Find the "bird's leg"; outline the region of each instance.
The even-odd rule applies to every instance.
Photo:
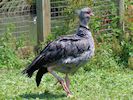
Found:
[[[60,77],[52,70],[54,67],[48,67],[47,70],[59,81],[62,86],[64,90],[67,94],[68,95],[72,94],[71,93],[65,83],[63,79]]]
[[[68,75],[67,73],[65,77],[66,84],[69,90],[70,82]]]
[[[70,92],[69,85],[70,87],[70,80],[68,76],[68,75],[67,73],[65,77],[66,85]],[[70,94],[67,95],[70,96],[72,95],[71,91]]]

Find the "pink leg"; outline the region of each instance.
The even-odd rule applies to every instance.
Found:
[[[69,90],[70,82],[70,81],[68,77],[68,75],[67,73],[65,78],[66,84]]]
[[[72,94],[69,88],[70,84],[70,80],[68,76],[68,74],[66,74],[65,81],[66,81],[66,85],[69,90],[69,92],[68,96],[71,97],[72,95]]]
[[[48,71],[59,81],[62,86],[64,90],[67,94],[68,95],[71,93],[68,88],[63,79],[56,74],[52,69],[54,67],[48,67]]]
[[[71,93],[64,81],[60,81],[60,83],[67,94],[67,96],[71,95]]]

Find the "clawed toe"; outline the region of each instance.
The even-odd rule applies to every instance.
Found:
[[[67,95],[68,98],[73,98],[74,96],[73,97],[72,93],[70,93],[68,94]]]

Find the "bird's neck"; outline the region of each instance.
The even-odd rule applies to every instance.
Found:
[[[89,28],[88,25],[89,18],[83,18],[85,19],[80,19],[80,25],[84,27]]]
[[[86,36],[84,37],[87,37],[91,36],[91,33],[89,29],[88,24],[89,18],[85,18],[87,19],[80,19],[80,23],[79,27],[77,31],[77,35],[82,37]]]

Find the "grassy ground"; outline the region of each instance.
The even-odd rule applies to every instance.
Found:
[[[74,96],[71,100],[133,100],[133,71],[128,69],[113,68],[107,69],[103,69],[99,68],[101,69],[93,69],[88,72],[87,72],[82,69],[79,70],[75,75],[70,77],[71,79],[71,91],[73,92]],[[2,70],[1,68],[0,73],[0,100],[11,99],[23,100],[26,99],[35,100],[33,99],[41,100],[39,99],[48,100],[70,100],[70,98],[67,98],[64,91],[62,89],[59,84],[55,85],[56,81],[53,77],[52,75],[48,74],[43,77],[43,80],[39,88],[36,87],[34,79],[36,77],[34,77],[30,79],[21,74],[21,70]]]

